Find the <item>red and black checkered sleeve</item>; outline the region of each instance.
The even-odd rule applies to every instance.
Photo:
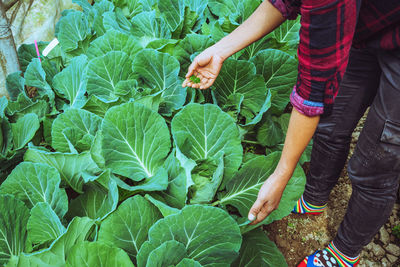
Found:
[[[298,111],[308,116],[324,115],[328,115],[331,111],[342,78],[347,65],[349,53],[356,25],[358,5],[358,1],[350,0],[303,0],[300,8],[301,18],[300,42],[298,50],[299,66],[298,80],[291,95],[291,102]]]

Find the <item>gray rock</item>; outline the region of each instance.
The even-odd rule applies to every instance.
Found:
[[[381,246],[377,244],[373,244],[372,251],[375,256],[379,258],[381,258],[385,255],[385,251]]]
[[[393,209],[396,211],[400,209],[400,204],[396,204],[398,203],[395,204]]]
[[[384,258],[383,257],[381,264],[382,262],[382,266],[385,267],[390,267],[391,265],[391,264],[388,259]]]
[[[389,219],[391,226],[393,226],[394,228],[395,224],[395,220],[394,216],[391,216]]]
[[[391,254],[398,257],[400,256],[400,247],[396,245],[392,244],[390,244],[386,247],[386,251]]]
[[[366,246],[365,245],[365,250],[370,251],[371,251],[373,247],[373,243],[372,242],[370,243]]]
[[[388,260],[392,263],[396,262],[398,258],[397,257],[390,254],[388,254],[387,257]]]
[[[365,260],[364,265],[361,266],[376,267],[381,267],[381,265],[376,262],[371,261],[369,260]]]
[[[386,227],[381,227],[379,231],[380,235],[380,240],[384,243],[382,244],[386,245],[390,243],[390,239],[389,234],[385,228]]]

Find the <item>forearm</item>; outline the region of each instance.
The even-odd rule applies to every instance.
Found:
[[[221,51],[221,56],[225,59],[229,57],[244,48],[263,37],[271,32],[282,23],[283,23],[285,19],[279,11],[267,0],[264,0],[252,15],[244,22],[231,33],[222,39],[214,45],[217,49]]]
[[[285,141],[284,146],[281,157],[275,172],[282,179],[282,183],[287,183],[290,179],[302,154],[309,143],[314,133],[319,122],[320,116],[309,117],[300,113],[294,108],[292,112]]]

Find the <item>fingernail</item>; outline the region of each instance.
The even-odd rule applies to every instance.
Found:
[[[256,218],[256,216],[251,213],[248,215],[248,219],[251,221],[254,221]]]

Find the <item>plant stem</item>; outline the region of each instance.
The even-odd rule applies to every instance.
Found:
[[[216,201],[210,205],[215,206],[219,205],[220,201],[218,201],[220,200]]]
[[[259,145],[259,142],[255,141],[247,140],[242,140],[243,143],[254,144]]]

